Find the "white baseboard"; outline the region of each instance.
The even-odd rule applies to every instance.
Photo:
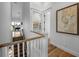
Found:
[[[75,56],[79,57],[79,53],[72,50],[63,46],[58,45],[53,42],[50,42],[51,44],[67,52]]]

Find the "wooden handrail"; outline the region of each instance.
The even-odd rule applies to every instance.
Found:
[[[40,38],[45,37],[43,34],[35,32],[37,34],[38,34],[40,35],[32,38],[28,38],[24,40],[17,41],[13,42],[5,43],[0,44],[0,48],[12,45],[16,45],[15,44],[24,42],[34,40]]]

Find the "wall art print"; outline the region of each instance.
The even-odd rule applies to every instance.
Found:
[[[56,20],[56,31],[61,33],[74,34],[78,35],[79,33],[79,25],[78,27],[79,23],[79,18],[78,13],[79,15],[78,8],[79,10],[78,6],[79,4],[78,3],[73,5],[57,10],[56,13],[56,17],[57,15]]]

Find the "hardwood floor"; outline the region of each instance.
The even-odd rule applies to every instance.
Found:
[[[69,53],[62,50],[56,47],[49,43],[48,48],[48,56],[51,57],[76,57],[71,54],[69,54]]]

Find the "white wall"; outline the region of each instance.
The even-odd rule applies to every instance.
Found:
[[[75,35],[66,34],[62,33],[57,33],[56,30],[56,10],[60,9],[67,6],[74,4],[75,3],[62,2],[57,2],[59,3],[55,3],[53,4],[52,2],[52,9],[51,13],[52,11],[51,16],[51,25],[50,30],[51,40],[52,44],[53,44],[59,47],[60,48],[70,52],[71,53],[77,56],[79,56],[79,36]]]
[[[11,16],[11,6],[10,2],[3,2],[5,3],[1,2],[0,3],[0,42],[7,43],[5,42],[10,42],[11,40],[11,34],[10,30]],[[21,21],[23,21],[23,25],[26,38],[29,34],[30,28],[30,6],[29,2],[27,2],[23,3],[24,7],[23,5],[23,10],[21,11],[23,11],[22,15],[23,17]],[[0,56],[7,56],[7,49],[0,49]]]
[[[30,3],[28,2],[24,2],[23,5],[23,13],[22,17],[23,15],[22,21],[23,19],[23,24],[24,32],[26,39],[30,34],[30,30],[31,32],[30,27],[31,29],[30,20]]]
[[[11,5],[11,9],[12,13],[11,11],[12,15],[12,21],[17,21],[18,22],[22,21],[22,10],[23,2],[15,2],[17,3],[12,2]]]
[[[17,4],[13,3],[12,10],[12,21],[14,21],[23,22],[23,26],[25,37],[29,36],[30,28],[30,3],[28,2],[18,2],[16,3]],[[18,13],[19,11],[19,15]]]
[[[0,1],[0,42],[9,42],[10,38],[11,40],[10,33],[10,24],[11,19],[10,15],[11,17],[10,10],[10,3],[1,3]]]
[[[0,42],[4,42],[2,43],[6,42],[10,42],[11,37],[10,34],[11,36],[10,29],[10,22],[11,20],[10,15],[11,17],[10,11],[11,7],[10,9],[10,3],[6,2],[8,3],[4,2],[0,2]],[[5,51],[1,50],[0,48],[0,51],[3,51],[2,52],[2,53],[0,52],[0,56],[2,55],[3,52],[4,54],[3,55],[5,56],[6,55],[4,52],[6,51],[4,50]]]

